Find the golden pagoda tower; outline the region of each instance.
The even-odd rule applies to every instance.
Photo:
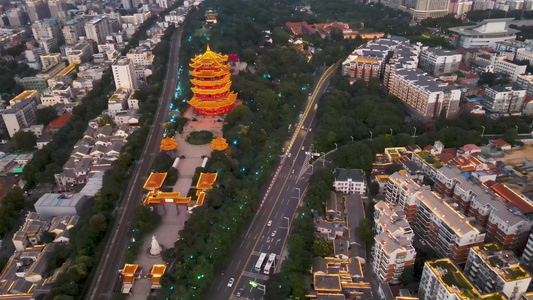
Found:
[[[163,151],[172,151],[177,149],[178,145],[175,139],[167,136],[161,141],[160,149]]]
[[[213,150],[222,151],[228,148],[228,144],[225,139],[219,136],[212,140],[211,145],[211,149]]]
[[[226,113],[232,110],[234,104],[237,97],[236,93],[230,91],[231,83],[230,65],[226,64],[229,55],[223,55],[219,53],[213,53],[208,45],[205,53],[195,56],[191,61],[190,66],[194,69],[189,73],[194,77],[190,82],[194,85],[191,89],[194,95],[188,102],[194,109],[198,113],[206,115],[216,115]]]

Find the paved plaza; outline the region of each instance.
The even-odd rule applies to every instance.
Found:
[[[214,133],[214,137],[221,135],[223,123],[216,120],[223,119],[223,116],[199,116],[193,113],[187,111],[185,115],[190,120],[184,129],[183,134],[176,134],[175,139],[178,144],[177,153],[177,157],[181,157],[178,167],[179,176],[173,190],[180,191],[182,196],[186,196],[191,186],[196,185],[192,181],[196,168],[201,166],[205,157],[209,157],[211,153],[210,143],[201,146],[187,144],[186,139],[192,131],[208,130]],[[161,257],[151,258],[146,255],[146,251],[150,248],[153,234],[156,237],[157,241],[167,249],[173,247],[174,243],[179,238],[179,232],[184,226],[185,221],[189,218],[188,208],[180,205],[178,214],[175,204],[165,204],[166,214],[161,207],[156,207],[157,211],[162,217],[162,223],[154,232],[145,238],[141,252],[135,261],[143,271],[143,276],[146,276],[154,264],[162,264],[164,263]],[[132,299],[136,300],[145,299],[150,293],[151,279],[139,279],[134,282],[133,289],[128,299]],[[191,120],[196,117],[196,122]]]

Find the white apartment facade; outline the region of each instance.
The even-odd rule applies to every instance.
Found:
[[[121,57],[112,65],[112,69],[116,88],[123,88],[133,90],[138,88],[138,82],[136,76],[134,67],[133,62],[126,57]]]
[[[489,87],[485,89],[485,94],[482,103],[483,107],[487,110],[492,113],[506,113],[510,114],[517,113],[521,113],[525,102],[526,90],[514,90],[512,86],[508,86],[496,85],[498,86]]]
[[[359,169],[347,169],[337,168],[335,171],[335,176],[334,187],[336,191],[342,192],[346,194],[355,194],[366,195],[367,186],[364,172]]]
[[[434,48],[429,48],[422,51],[420,55],[420,67],[423,71],[427,72],[431,75],[437,77],[443,75],[451,74],[457,72],[459,69],[459,64],[462,58],[462,54],[460,54],[456,51],[452,50],[446,50]]]
[[[518,65],[512,62],[505,60],[496,60],[494,63],[494,71],[498,73],[501,73],[508,74],[513,82],[516,82],[519,75],[525,74],[527,67],[526,65]]]
[[[85,30],[87,39],[93,40],[98,43],[105,43],[107,36],[111,34],[111,27],[108,21],[108,17],[99,17],[90,21],[85,24]]]

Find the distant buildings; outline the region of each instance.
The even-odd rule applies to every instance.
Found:
[[[494,47],[497,42],[508,41],[515,40],[518,30],[512,29],[509,28],[509,23],[514,19],[510,18],[504,19],[487,19],[482,21],[475,25],[471,25],[449,28],[453,35],[452,39],[455,45],[460,48]]]
[[[388,0],[380,2],[386,6],[403,11],[410,13],[415,19],[419,19],[442,17],[448,14],[449,5],[449,1],[437,0],[406,0],[394,1]]]
[[[108,17],[96,17],[85,24],[85,31],[87,39],[92,40],[97,43],[105,43],[107,36],[111,34],[111,27],[108,21]]]
[[[348,169],[336,168],[335,171],[335,177],[334,186],[335,190],[347,194],[355,194],[366,195],[366,188],[367,188],[365,175],[363,171],[359,169]]]
[[[59,20],[53,19],[48,19],[44,20],[38,21],[33,22],[31,26],[34,38],[39,41],[45,39],[54,39],[56,44],[59,45],[63,43],[64,41],[63,35],[61,27]]]
[[[7,131],[8,135],[12,138],[16,132],[35,124],[36,120],[36,112],[39,101],[39,95],[37,91],[33,90],[25,91],[14,98],[10,100],[10,104],[2,113],[3,122]]]

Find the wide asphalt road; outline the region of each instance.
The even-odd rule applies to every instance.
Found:
[[[263,286],[270,275],[279,269],[277,265],[284,257],[280,256],[287,237],[294,214],[299,202],[299,198],[304,195],[307,188],[310,171],[305,172],[309,156],[304,153],[311,147],[312,135],[308,130],[312,127],[316,112],[315,105],[326,90],[328,82],[338,66],[337,64],[328,69],[319,80],[300,121],[291,139],[285,143],[285,156],[277,170],[273,171],[270,191],[253,220],[247,232],[242,235],[235,245],[227,268],[224,275],[217,274],[213,284],[204,299],[260,299],[263,294],[259,287],[252,288],[248,282],[253,281]],[[276,253],[275,265],[265,274],[265,268],[266,261],[271,253]],[[267,253],[267,258],[259,271],[255,271],[255,265],[261,253]],[[234,283],[230,288],[228,284],[230,278],[234,278]]]
[[[133,179],[129,182],[123,206],[119,208],[119,211],[116,223],[97,270],[89,292],[86,299],[110,299],[113,293],[117,291],[119,275],[119,271],[123,266],[124,262],[123,259],[130,235],[130,228],[134,210],[141,203],[143,192],[142,187],[148,175],[156,155],[159,153],[160,142],[163,134],[163,123],[167,121],[169,105],[173,99],[178,80],[179,54],[183,29],[179,26],[172,37],[170,52],[169,62],[161,100],[156,113],[154,125],[152,126],[142,154],[133,173]]]

